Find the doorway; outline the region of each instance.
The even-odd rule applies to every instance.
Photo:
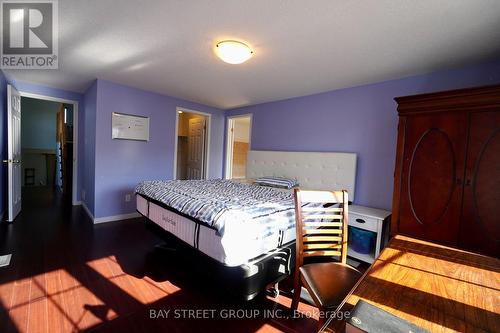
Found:
[[[246,171],[247,157],[250,146],[251,133],[252,119],[252,115],[241,115],[241,116],[228,117],[227,127],[228,131],[227,130],[226,158],[225,179],[237,179],[246,178]]]
[[[73,154],[74,106],[70,104],[22,96],[21,102],[21,183],[23,192],[30,191],[44,191],[48,193],[52,191],[57,191],[65,197],[70,198],[69,202],[71,202],[73,183]]]
[[[63,192],[70,204],[77,205],[77,176],[78,168],[77,164],[78,102],[47,96],[17,91],[12,85],[7,84],[7,159],[2,161],[7,164],[7,187],[8,191],[7,204],[7,221],[13,222],[20,212],[22,204],[22,196],[27,188],[42,190],[40,194],[48,200],[57,192],[59,198]]]
[[[176,125],[176,133],[174,173],[173,178],[178,180],[197,179],[206,179],[208,175],[209,141],[210,119],[210,115],[196,111],[179,108],[177,108]]]

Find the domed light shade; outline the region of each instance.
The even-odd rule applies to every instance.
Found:
[[[252,57],[253,53],[249,46],[241,42],[229,40],[225,41],[222,41],[216,44],[215,51],[216,55],[222,60],[227,63],[232,64],[240,64],[246,61]]]

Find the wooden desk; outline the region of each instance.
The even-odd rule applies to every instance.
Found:
[[[362,299],[432,332],[446,332],[450,331],[469,332],[495,332],[500,330],[500,260],[403,236],[396,236],[390,242],[340,307],[340,311],[350,311],[360,298]],[[345,322],[330,318],[321,332],[344,332]]]

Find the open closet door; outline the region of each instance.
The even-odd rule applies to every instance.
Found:
[[[204,179],[205,177],[204,173],[205,145],[205,139],[206,121],[204,117],[189,119],[188,148],[187,171],[188,179]]]
[[[7,124],[8,146],[8,157],[3,162],[8,164],[8,221],[12,223],[21,210],[21,176],[22,171],[21,160],[21,98],[19,93],[13,86],[9,85],[7,87]]]

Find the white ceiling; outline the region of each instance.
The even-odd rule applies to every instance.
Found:
[[[59,0],[60,34],[60,70],[25,70],[7,71],[16,79],[76,91],[83,92],[96,77],[225,109],[380,81],[490,60],[500,56],[500,0],[379,0],[375,1],[353,0],[271,0],[189,0],[167,1]],[[237,39],[247,42],[255,50],[255,57],[241,65],[231,65],[221,62],[212,52],[213,45],[221,39]]]

